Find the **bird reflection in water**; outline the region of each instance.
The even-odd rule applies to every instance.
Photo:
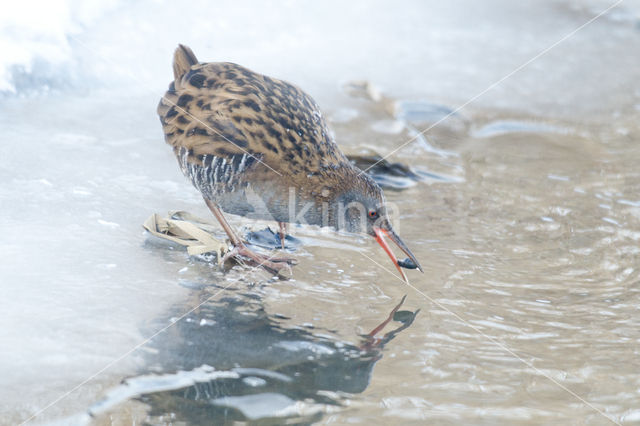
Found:
[[[318,420],[327,412],[340,409],[343,395],[362,393],[370,383],[374,366],[382,357],[383,349],[401,332],[412,324],[418,312],[400,311],[404,297],[385,319],[368,334],[357,336],[357,343],[349,343],[332,336],[331,330],[286,325],[288,317],[267,314],[257,295],[236,293],[218,301],[205,303],[196,311],[180,321],[152,341],[150,355],[146,358],[147,373],[127,380],[93,408],[93,414],[111,410],[130,397],[148,405],[147,422],[171,418],[172,422],[183,421],[189,424],[226,424],[238,421],[265,424],[307,424]]]

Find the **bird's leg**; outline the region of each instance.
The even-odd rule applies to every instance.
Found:
[[[406,294],[401,300],[399,304],[393,309],[385,321],[384,321],[380,324],[367,335],[368,336],[375,339],[376,335],[392,320],[395,314],[403,304],[406,298]]]
[[[411,317],[400,322],[404,323],[399,327],[391,331],[386,333],[382,337],[377,335],[385,328],[387,324],[393,320],[395,315],[403,304],[406,298],[406,294],[391,312],[385,321],[384,321],[368,334],[366,336],[366,340],[359,346],[361,350],[366,351],[373,350],[377,348],[380,349],[388,342],[394,338],[397,334],[410,327],[419,311],[419,309],[411,314]]]
[[[287,223],[283,222],[278,222],[279,228],[279,234],[281,245],[282,250],[285,250],[285,240],[287,233]]]
[[[231,227],[223,216],[222,211],[211,201],[205,198],[205,202],[216,218],[219,222],[231,241],[232,245],[237,246],[243,245],[243,243],[239,237]]]
[[[224,230],[227,234],[234,248],[223,257],[223,263],[227,258],[240,256],[250,259],[253,263],[266,269],[273,273],[277,274],[284,269],[290,269],[289,265],[293,265],[297,263],[295,259],[278,257],[272,257],[261,255],[250,250],[231,227],[224,217],[221,210],[210,200],[205,199],[205,202]]]

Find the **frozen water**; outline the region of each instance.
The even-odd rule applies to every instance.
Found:
[[[114,0],[102,1],[51,0],[36,2],[17,2],[3,8],[3,12],[0,16],[0,49],[3,53],[0,59],[0,92],[21,93],[37,90],[47,90],[53,86],[70,88],[74,86],[75,81],[69,81],[69,77],[76,76],[73,47],[69,42],[69,37],[81,34],[107,12],[120,2]]]
[[[280,417],[284,411],[291,408],[295,405],[295,401],[283,395],[275,393],[264,393],[256,395],[248,395],[236,397],[228,397],[218,398],[211,401],[212,405],[217,405],[233,407],[240,410],[248,419],[255,420],[267,417]]]
[[[456,0],[447,3],[410,1],[397,6],[359,1],[349,3],[266,5],[250,3],[196,1],[180,14],[169,3],[147,0],[134,3],[61,0],[41,3],[27,14],[24,6],[8,8],[0,22],[0,40],[7,48],[0,64],[0,90],[25,93],[39,89],[58,90],[106,88],[159,94],[168,83],[172,50],[179,41],[190,45],[201,59],[228,60],[296,82],[323,102],[334,102],[338,81],[369,79],[397,97],[429,100],[456,106],[492,87],[472,104],[566,116],[599,113],[638,104],[638,93],[628,89],[635,86],[636,56],[627,53],[640,50],[638,35],[638,0],[627,0],[615,9],[517,72],[510,73],[543,52],[613,3],[605,0],[528,2],[524,4],[504,1],[476,2]],[[506,76],[510,77],[494,87],[494,83]]]

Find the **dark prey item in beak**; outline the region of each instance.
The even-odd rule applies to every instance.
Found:
[[[391,229],[375,227],[373,229],[376,235],[375,239],[381,246],[389,256],[397,269],[400,273],[405,282],[409,282],[402,268],[407,262],[407,260],[400,262],[392,252],[384,237],[384,236],[388,236],[405,254],[409,256],[409,259],[418,270],[423,271],[419,263],[414,255],[395,232]]]
[[[398,265],[403,268],[408,269],[417,269],[417,265],[409,258],[406,258],[402,260],[398,260]]]

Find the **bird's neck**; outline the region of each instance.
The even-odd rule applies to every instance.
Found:
[[[362,191],[368,177],[362,175],[360,170],[348,163],[340,168],[309,177],[303,184],[289,188],[287,217],[291,223],[300,223],[338,229],[344,228],[345,210],[355,194]]]

